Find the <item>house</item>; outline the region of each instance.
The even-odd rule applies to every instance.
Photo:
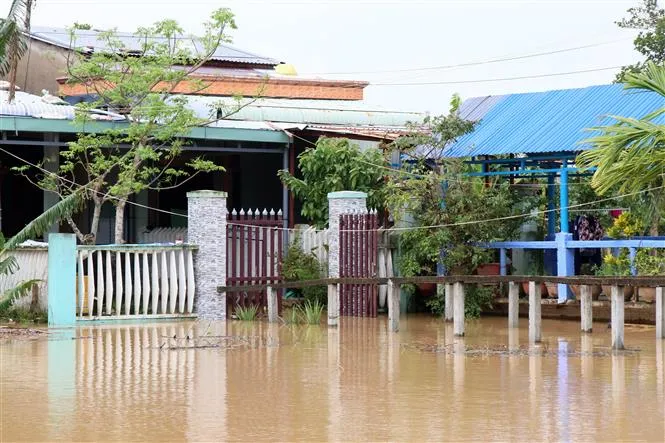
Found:
[[[300,221],[298,204],[277,179],[277,171],[283,169],[296,170],[297,155],[323,135],[352,138],[365,145],[375,145],[403,134],[408,122],[419,121],[425,116],[415,112],[389,111],[363,102],[366,82],[299,77],[284,63],[223,44],[210,61],[191,75],[194,79],[203,81],[209,86],[204,91],[194,92],[184,86],[181,91],[188,99],[188,104],[201,118],[208,118],[219,103],[232,102],[237,94],[247,97],[245,107],[227,119],[198,128],[189,135],[191,141],[184,156],[204,155],[225,167],[226,173],[201,174],[181,187],[164,191],[149,191],[136,195],[126,217],[128,241],[134,242],[147,227],[182,227],[186,219],[177,215],[186,211],[186,192],[195,189],[214,189],[228,191],[230,208],[265,208],[283,211],[285,227]],[[60,151],[81,132],[97,131],[123,124],[113,120],[113,110],[93,125],[78,127],[72,124],[74,109],[71,105],[91,99],[92,91],[83,85],[67,82],[67,59],[73,50],[69,30],[34,26],[30,34],[28,55],[21,61],[18,74],[20,91],[14,103],[7,103],[6,94],[0,91],[0,128],[1,202],[3,211],[2,230],[7,236],[17,232],[29,220],[53,203],[55,196],[44,193],[11,169],[27,161],[57,171]],[[76,48],[82,52],[104,49],[95,30],[76,30]],[[103,211],[97,243],[112,242],[113,209],[109,204]],[[47,104],[41,96],[43,89],[59,95],[67,104]],[[121,32],[120,37],[130,49],[136,37]],[[78,220],[84,227],[90,220],[90,207]],[[165,212],[150,211],[145,207],[158,208]]]

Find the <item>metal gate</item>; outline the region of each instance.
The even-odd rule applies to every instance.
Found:
[[[340,216],[340,230],[339,234],[340,242],[340,277],[346,277],[367,278],[376,277],[377,271],[376,259],[378,238],[377,231],[378,224],[376,212],[368,214],[344,214]],[[340,315],[346,316],[373,317],[377,315],[378,285],[345,284],[340,286]]]
[[[283,248],[283,219],[281,211],[277,213],[265,210],[261,213],[258,209],[254,212],[233,211],[228,215],[227,236],[227,286],[275,284],[282,280],[280,267]],[[227,293],[227,313],[233,313],[237,306],[246,307],[254,305],[259,307],[259,312],[264,312],[267,308],[267,296],[265,291]],[[281,309],[282,291],[278,291],[278,304]]]

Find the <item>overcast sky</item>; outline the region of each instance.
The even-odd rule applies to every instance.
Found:
[[[92,24],[96,28],[116,27],[120,30],[129,31],[163,18],[176,18],[188,32],[196,33],[210,12],[217,7],[228,6],[234,11],[239,29],[233,33],[235,46],[293,64],[301,76],[314,76],[366,80],[378,84],[365,89],[366,102],[392,109],[445,112],[452,93],[458,92],[465,98],[473,96],[577,87],[611,82],[617,69],[578,74],[495,82],[397,86],[385,83],[452,82],[528,76],[622,66],[639,59],[632,47],[632,32],[619,29],[614,22],[624,16],[626,9],[637,4],[639,0],[537,0],[527,1],[485,0],[410,0],[393,1],[353,0],[256,0],[234,1],[189,0],[38,0],[32,21],[36,25],[64,27],[77,22]],[[394,72],[399,70],[454,65],[557,50],[595,44],[601,44],[590,48],[512,61],[446,69]],[[1,0],[0,13],[5,17],[10,0]],[[393,71],[379,73],[363,71]]]

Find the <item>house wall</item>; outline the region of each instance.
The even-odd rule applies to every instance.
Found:
[[[42,89],[46,89],[54,95],[58,92],[58,83],[55,78],[65,76],[67,72],[67,55],[68,51],[62,48],[50,45],[37,40],[31,39],[29,42],[29,48],[28,52],[19,62],[17,74],[17,84],[23,91],[37,95],[41,95]]]

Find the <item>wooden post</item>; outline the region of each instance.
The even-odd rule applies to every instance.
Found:
[[[465,298],[464,287],[462,282],[457,282],[454,284],[453,309],[454,335],[460,337],[464,336],[465,318]]]
[[[278,322],[278,304],[277,291],[273,287],[269,286],[266,289],[268,309],[268,319],[269,323],[274,323]]]
[[[399,332],[400,299],[400,285],[395,285],[392,279],[388,279],[388,297],[389,328],[391,332]]]
[[[592,332],[592,302],[591,287],[588,285],[581,285],[581,328],[582,332]]]
[[[445,283],[445,297],[444,302],[445,306],[444,315],[444,321],[453,321],[453,283]]]
[[[529,339],[530,343],[537,343],[541,341],[541,287],[540,283],[533,282],[529,282]]]
[[[657,338],[665,339],[665,287],[656,287],[656,332]]]
[[[339,297],[338,288],[337,284],[330,284],[327,286],[328,308],[327,306],[328,318],[328,326],[332,326],[334,327],[338,326],[339,312]]]
[[[615,285],[613,285],[611,289],[611,324],[612,344],[612,348],[616,350],[623,350],[624,348],[624,287]]]
[[[519,328],[519,284],[515,282],[509,282],[509,301],[508,324],[508,328]]]

